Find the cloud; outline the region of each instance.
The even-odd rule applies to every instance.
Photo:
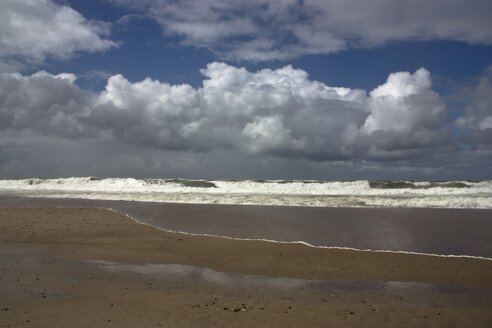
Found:
[[[104,51],[116,46],[116,43],[106,38],[109,34],[109,24],[98,21],[88,20],[76,11],[67,6],[57,4],[50,0],[1,0],[0,5],[0,60],[4,66],[4,72],[9,66],[14,70],[18,68],[21,62],[39,63],[50,57],[61,59],[67,58],[79,52],[95,52]]]
[[[221,63],[211,63],[202,72],[207,78],[203,83],[203,94],[205,114],[201,124],[206,131],[214,130],[216,134],[211,138],[217,140],[224,136],[228,147],[241,148],[253,153],[268,153],[286,157],[327,158],[345,156],[340,134],[347,122],[362,121],[364,114],[362,109],[366,96],[366,91],[332,87],[316,81],[311,81],[305,71],[288,66],[275,70],[266,69],[253,73],[246,70]]]
[[[97,92],[79,88],[75,75],[40,72],[30,75],[15,73],[0,73],[0,172],[3,177],[80,175],[119,176],[167,176],[248,178],[378,178],[464,178],[475,179],[490,176],[490,129],[486,124],[490,111],[490,78],[487,74],[469,89],[466,110],[458,122],[465,133],[450,134],[454,123],[448,118],[443,100],[432,88],[431,74],[423,68],[413,72],[398,72],[390,74],[385,82],[371,91],[332,86],[310,79],[305,71],[288,66],[277,69],[265,69],[254,72],[215,61],[200,71],[204,77],[202,85],[196,88],[186,84],[171,84],[148,78],[134,83],[121,75],[113,75],[107,80],[105,89]]]
[[[93,135],[97,135],[97,131],[90,127],[83,125],[80,121],[81,117],[89,115],[91,108],[91,100],[93,96],[90,92],[79,89],[74,83],[76,77],[72,74],[66,74],[53,75],[46,72],[39,72],[29,76],[23,76],[18,73],[6,73],[0,74],[0,125],[3,131],[23,131],[28,130],[43,135],[52,135],[63,137],[76,138]]]
[[[392,155],[388,152],[394,151],[400,158],[406,149],[413,153],[432,147],[448,144],[450,140],[449,132],[445,126],[446,109],[444,102],[439,95],[431,90],[431,83],[430,72],[422,68],[412,74],[405,72],[391,73],[386,82],[371,91],[367,102],[366,109],[370,114],[366,119],[360,130],[361,136],[370,146],[370,153],[377,155]]]
[[[492,67],[489,67],[486,71],[484,75],[480,77],[477,83],[467,89],[464,96],[466,105],[463,115],[456,120],[457,126],[466,130],[471,131],[472,135],[471,139],[467,140],[470,144],[476,146],[480,145],[481,148],[488,148],[492,155],[492,71]]]
[[[199,118],[200,112],[199,104],[200,100],[197,90],[188,85],[172,85],[153,80],[148,78],[140,82],[132,83],[119,74],[109,78],[105,90],[99,96],[91,115],[87,118],[87,122],[103,130],[110,132],[113,137],[141,145],[165,149],[186,149],[193,146],[186,141],[186,130]]]
[[[310,158],[344,156],[339,134],[347,121],[362,122],[365,113],[362,109],[366,96],[366,91],[330,87],[318,82],[309,80],[307,73],[289,66],[275,70],[266,69],[253,73],[244,69],[217,62],[208,65],[201,71],[204,76],[203,87],[196,89],[187,84],[173,85],[150,79],[132,83],[120,75],[111,76],[105,89],[97,98],[90,115],[84,118],[84,123],[109,133],[114,137],[136,144],[164,149],[206,151],[218,148],[236,149],[255,154],[274,154],[287,157],[305,156]]]
[[[205,78],[202,87],[194,88],[187,84],[173,85],[148,78],[138,82],[131,82],[121,75],[110,76],[103,92],[94,92],[81,89],[75,83],[76,77],[72,74],[54,75],[41,71],[28,77],[16,73],[2,74],[0,78],[0,114],[3,131],[29,133],[36,135],[74,139],[115,140],[140,147],[172,151],[208,152],[220,149],[235,151],[247,154],[285,158],[302,158],[312,161],[385,158],[398,159],[422,156],[422,151],[445,145],[451,141],[447,137],[445,123],[445,108],[440,96],[431,90],[430,72],[422,68],[413,74],[406,72],[392,73],[386,82],[369,93],[363,90],[328,86],[320,82],[311,80],[305,71],[288,66],[276,70],[264,69],[256,72],[214,61],[201,71]]]
[[[475,129],[482,131],[492,129],[492,68],[489,68],[484,76],[481,77],[476,85],[468,91],[468,104],[465,109],[464,115],[457,120],[458,125],[465,128]]]
[[[109,0],[113,3],[134,9],[156,20],[162,27],[164,34],[177,38],[183,44],[207,48],[227,59],[254,61],[285,59],[311,54],[328,54],[356,47],[374,47],[397,41],[452,40],[476,44],[490,45],[492,41],[492,25],[489,15],[492,9],[492,4],[489,0],[411,1],[385,0],[368,1],[362,0],[339,1],[309,0],[255,0],[247,1],[199,0],[169,1],[145,0]]]

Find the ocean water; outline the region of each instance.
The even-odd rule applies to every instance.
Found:
[[[88,199],[208,204],[278,205],[328,207],[410,207],[433,208],[492,208],[492,181],[445,181],[441,182],[421,181],[370,181],[366,180],[350,181],[286,180],[207,180],[161,179],[110,178],[102,179],[91,177],[72,177],[74,178],[0,180],[0,196]]]

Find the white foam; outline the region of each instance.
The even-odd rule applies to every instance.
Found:
[[[414,188],[405,187],[377,188],[371,187],[370,182],[365,180],[353,181],[280,181],[276,180],[260,181],[247,180],[235,181],[214,180],[210,181],[200,180],[196,181],[156,179],[147,180],[128,178],[93,179],[87,176],[61,179],[42,179],[0,180],[0,195],[10,195],[30,197],[70,198],[185,203],[265,205],[352,207],[428,207],[451,208],[492,208],[492,181],[471,182],[457,181],[451,183],[458,184],[462,187],[452,187],[430,182],[402,182],[410,185]]]

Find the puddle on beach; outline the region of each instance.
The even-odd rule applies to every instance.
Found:
[[[238,289],[279,291],[308,292],[344,291],[349,292],[372,291],[394,293],[442,293],[446,294],[465,293],[476,293],[492,295],[492,290],[488,290],[414,282],[389,281],[385,282],[360,281],[313,280],[246,275],[216,271],[210,268],[178,264],[156,264],[152,263],[136,264],[99,260],[83,262],[54,258],[41,249],[34,247],[0,243],[0,267],[9,263],[14,263],[32,268],[31,270],[39,269],[47,265],[51,265],[78,270],[103,270],[109,273],[134,274],[158,281],[175,281],[203,283],[213,286]]]
[[[274,278],[258,276],[246,276],[218,271],[208,268],[187,265],[175,264],[143,264],[139,265],[106,261],[91,261],[95,264],[100,265],[103,269],[115,272],[129,272],[148,276],[153,278],[172,279],[193,279],[196,281],[226,287],[236,288],[241,287],[266,287],[283,290],[296,290],[308,287],[311,281],[307,280],[282,278]]]
[[[105,261],[92,261],[91,263],[101,267],[105,270],[113,272],[122,272],[132,273],[149,277],[155,279],[178,279],[187,280],[191,279],[196,282],[200,282],[223,287],[251,289],[260,289],[278,291],[299,291],[310,292],[315,291],[319,292],[330,291],[348,291],[346,292],[375,291],[401,293],[430,293],[434,292],[447,293],[457,293],[470,291],[470,288],[455,287],[424,283],[392,281],[384,282],[358,281],[311,280],[245,275],[217,271],[209,268],[177,264],[133,264]]]
[[[492,290],[453,287],[413,282],[330,281],[325,281],[259,276],[222,272],[208,268],[181,264],[137,264],[99,260],[81,261],[76,259],[56,256],[43,249],[22,245],[4,244],[0,243],[0,277],[10,277],[11,282],[5,279],[0,280],[0,295],[13,301],[41,297],[42,293],[51,299],[63,300],[80,298],[79,291],[70,289],[76,285],[93,284],[104,286],[108,283],[115,283],[120,287],[149,288],[154,291],[163,291],[177,293],[183,290],[201,291],[208,295],[227,295],[240,298],[246,295],[276,302],[293,299],[308,304],[317,304],[321,302],[336,304],[350,304],[362,302],[370,304],[392,304],[396,303],[425,305],[446,304],[456,306],[481,306],[489,307],[492,302]]]

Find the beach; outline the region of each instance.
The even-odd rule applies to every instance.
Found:
[[[478,258],[433,256],[388,252],[377,252],[330,248],[317,248],[297,243],[236,240],[228,238],[193,235],[160,230],[148,225],[140,224],[125,215],[105,209],[44,207],[33,208],[1,207],[0,212],[0,288],[2,292],[0,326],[5,327],[31,326],[42,327],[60,326],[75,327],[93,326],[146,327],[158,326],[179,327],[235,326],[240,327],[262,326],[281,327],[317,326],[334,327],[428,326],[437,327],[489,327],[492,323],[492,261]]]
[[[0,328],[36,327],[41,328],[157,327],[180,328],[320,327],[335,328],[492,328],[492,0],[408,1],[143,0],[0,0]]]

